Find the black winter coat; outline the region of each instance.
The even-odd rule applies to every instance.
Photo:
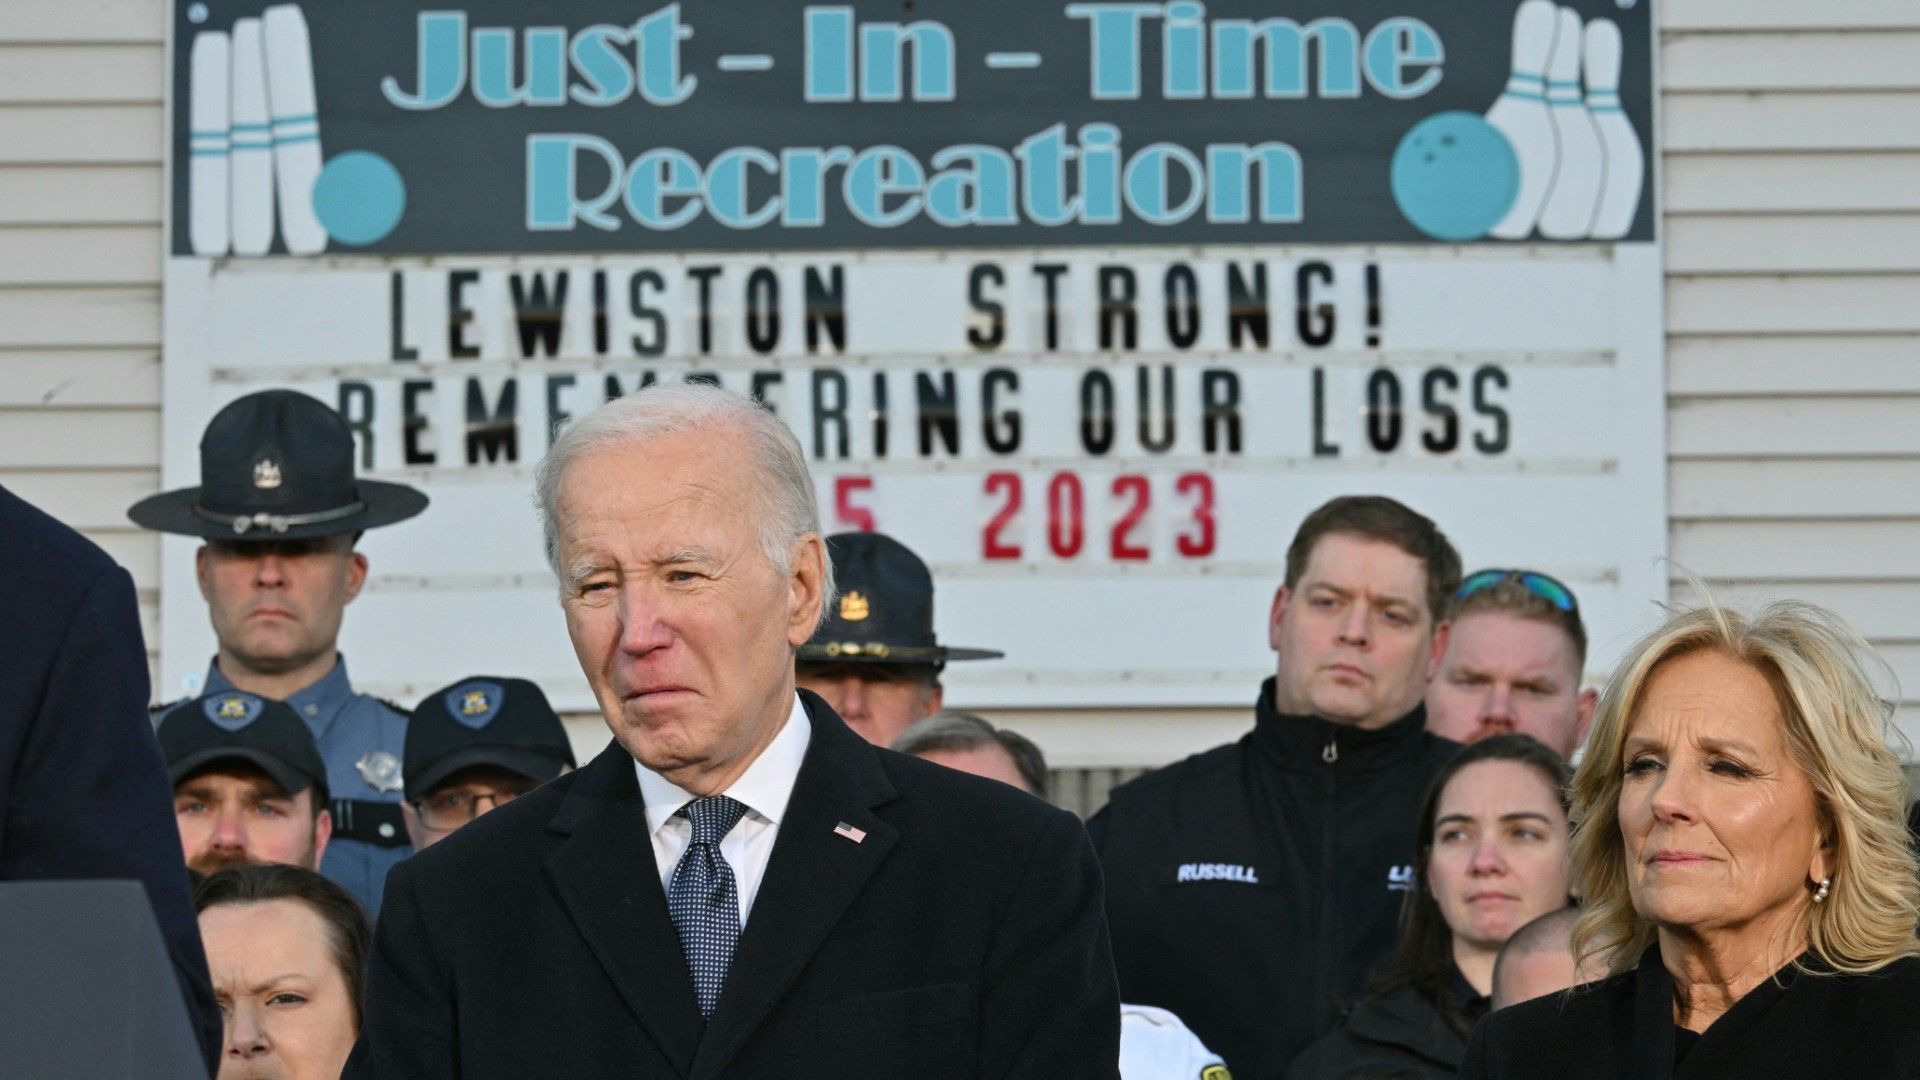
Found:
[[[1674,1063],[1676,1032],[1672,1017],[1672,983],[1655,946],[1646,952],[1638,968],[1564,994],[1553,994],[1492,1013],[1476,1029],[1460,1075],[1463,1080],[1546,1078],[1553,1080],[1725,1080],[1822,1080],[1912,1080],[1920,1075],[1920,959],[1905,958],[1865,976],[1801,972],[1789,966],[1748,993],[1698,1037],[1679,1064]]]
[[[1192,757],[1121,786],[1089,826],[1105,872],[1108,917],[1123,999],[1170,1009],[1225,1060],[1236,1080],[1278,1080],[1294,1056],[1338,1025],[1341,1007],[1360,998],[1371,971],[1395,945],[1399,912],[1412,878],[1418,814],[1430,780],[1460,747],[1426,732],[1421,707],[1382,729],[1369,731],[1274,711],[1272,679],[1261,686],[1254,730],[1237,742]]]
[[[1383,994],[1366,996],[1357,1003],[1340,1028],[1313,1044],[1293,1062],[1287,1073],[1288,1080],[1453,1080],[1467,1050],[1468,1038],[1450,1025],[1432,1000],[1411,986],[1402,986]],[[1456,975],[1457,988],[1466,1016],[1475,1020],[1486,1013],[1487,1001]]]

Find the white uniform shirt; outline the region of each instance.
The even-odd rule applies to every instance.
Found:
[[[1120,1072],[1122,1080],[1232,1080],[1222,1059],[1207,1049],[1177,1016],[1163,1009],[1122,1003],[1121,1010]]]
[[[793,708],[779,733],[731,786],[721,793],[741,803],[748,809],[739,822],[721,841],[720,849],[735,878],[743,931],[764,873],[810,739],[810,722],[796,694]],[[664,891],[691,840],[692,822],[676,813],[696,797],[635,761],[635,766],[657,866]]]

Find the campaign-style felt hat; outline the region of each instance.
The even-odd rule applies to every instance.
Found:
[[[218,762],[236,759],[247,761],[267,774],[291,796],[326,781],[326,769],[313,734],[289,704],[242,691],[230,690],[209,694],[173,708],[162,717],[156,735],[174,785]]]
[[[476,675],[429,694],[416,706],[409,721],[404,752],[405,797],[412,801],[423,797],[455,772],[477,765],[497,766],[544,784],[577,764],[565,728],[538,685],[524,679]]]
[[[933,626],[933,583],[927,565],[905,545],[880,533],[843,533],[827,537],[826,544],[839,591],[818,631],[797,653],[799,663],[943,664],[952,661],[999,658],[1003,652],[985,649],[949,647],[936,642]]]
[[[427,495],[406,485],[355,478],[355,443],[343,419],[323,402],[299,392],[275,389],[242,396],[219,411],[208,424],[200,443],[202,485],[157,494],[132,505],[127,514],[135,523],[157,531],[231,541],[271,541],[315,538],[356,532],[392,524],[420,513],[428,503]]]

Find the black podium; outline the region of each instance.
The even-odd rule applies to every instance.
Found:
[[[144,889],[135,881],[0,881],[0,1077],[15,1080],[99,1078],[103,1080],[206,1080],[205,1066]]]

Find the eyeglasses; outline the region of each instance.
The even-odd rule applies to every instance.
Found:
[[[1488,569],[1471,574],[1463,580],[1453,598],[1457,602],[1475,593],[1512,581],[1520,583],[1529,593],[1546,601],[1563,613],[1575,614],[1579,609],[1573,593],[1566,585],[1551,576],[1537,572],[1517,569]]]
[[[525,790],[511,789],[494,790],[482,789],[456,788],[435,793],[413,803],[423,825],[433,830],[452,830],[467,824],[482,813],[479,805],[483,802],[491,803],[488,809],[507,803],[522,794]]]

